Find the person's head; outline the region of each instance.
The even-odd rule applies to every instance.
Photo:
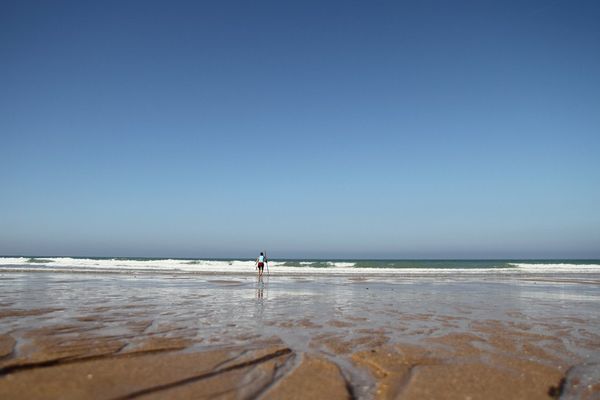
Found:
[[[262,257],[263,253],[263,252],[261,252],[260,254]]]

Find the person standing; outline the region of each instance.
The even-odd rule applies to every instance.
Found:
[[[267,261],[267,259],[263,252],[261,252],[259,256],[256,260],[255,264],[258,269],[259,273],[259,277],[263,275],[264,268],[265,264]]]

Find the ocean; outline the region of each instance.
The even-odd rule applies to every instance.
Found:
[[[600,260],[582,260],[564,259],[542,260],[378,260],[352,259],[273,259],[268,262],[269,273],[285,275],[304,274],[387,274],[466,274],[573,273],[600,273]],[[90,257],[51,257],[5,256],[0,258],[0,271],[92,272],[151,273],[178,273],[182,274],[205,273],[254,273],[254,259],[209,259]]]

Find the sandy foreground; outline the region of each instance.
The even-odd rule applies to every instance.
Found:
[[[85,274],[0,272],[0,399],[196,399],[207,398],[318,399],[549,399],[600,399],[600,275],[556,276],[481,276],[299,277],[271,276],[260,282],[254,276]]]

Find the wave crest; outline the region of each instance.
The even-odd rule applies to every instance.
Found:
[[[475,261],[454,261],[440,265],[439,261],[400,261],[396,262],[336,260],[275,260],[268,263],[271,271],[283,274],[446,274],[513,274],[526,273],[530,274],[553,273],[600,273],[600,262],[527,262],[492,262],[482,263]],[[47,271],[107,272],[114,271],[121,272],[134,271],[192,273],[253,273],[255,269],[255,260],[165,259],[99,258],[52,257],[0,257],[0,269]]]

